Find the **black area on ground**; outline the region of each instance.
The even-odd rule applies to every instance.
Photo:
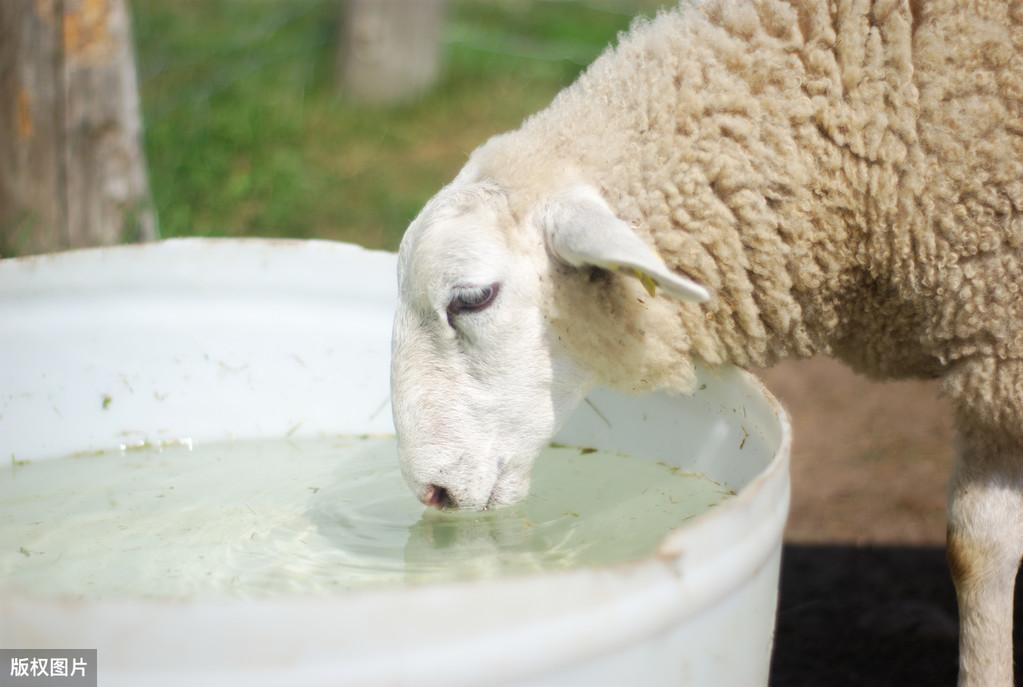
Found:
[[[786,545],[783,555],[779,604],[770,683],[771,687],[886,687],[938,687],[955,685],[957,668],[957,614],[954,590],[946,565],[943,547],[873,547]],[[1019,628],[1023,619],[1020,603],[1015,604],[1015,628]],[[1023,655],[1017,631],[1015,644],[1018,667]]]

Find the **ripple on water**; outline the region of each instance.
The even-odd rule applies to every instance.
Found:
[[[662,464],[603,452],[585,452],[569,447],[548,448],[537,459],[530,498],[518,506],[481,513],[441,512],[423,508],[402,481],[393,437],[335,437],[323,440],[238,442],[166,447],[16,464],[0,475],[0,586],[33,596],[108,597],[265,597],[526,573],[536,571],[618,563],[648,555],[669,530],[732,494],[725,486]]]

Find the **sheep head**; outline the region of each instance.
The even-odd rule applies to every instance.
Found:
[[[501,187],[487,182],[461,183],[457,181],[433,198],[411,224],[401,244],[398,262],[399,295],[392,340],[392,405],[403,474],[415,494],[428,505],[479,510],[518,502],[528,493],[531,468],[536,456],[593,385],[601,380],[600,374],[574,357],[551,328],[546,306],[553,282],[565,271],[597,268],[636,276],[651,293],[659,286],[675,297],[701,302],[711,297],[705,288],[668,270],[657,256],[607,205],[591,187],[578,186],[545,200],[525,216],[516,218]]]

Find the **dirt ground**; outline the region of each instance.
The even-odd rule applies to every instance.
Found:
[[[794,543],[930,545],[944,545],[946,491],[953,458],[953,436],[950,404],[940,397],[937,382],[907,381],[878,383],[859,376],[840,363],[824,358],[787,362],[759,374],[792,415],[794,434],[792,465],[793,498],[786,540]]]
[[[954,453],[950,404],[939,397],[937,383],[913,381],[877,383],[858,376],[835,361],[821,358],[784,364],[760,374],[791,414],[794,428],[792,506],[782,561],[781,582],[770,687],[888,687],[955,685],[957,654],[957,608],[944,554],[946,490]]]

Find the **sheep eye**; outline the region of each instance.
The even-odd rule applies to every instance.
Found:
[[[463,313],[481,311],[490,305],[494,300],[499,289],[499,283],[485,286],[471,287],[457,287],[447,307],[447,312],[449,323],[453,316]]]

